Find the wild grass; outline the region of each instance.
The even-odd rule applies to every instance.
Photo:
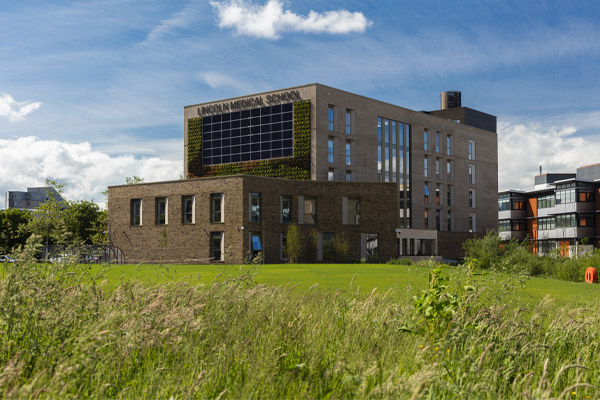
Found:
[[[598,398],[597,384],[600,380],[600,322],[595,299],[565,298],[561,305],[547,297],[524,309],[516,297],[525,281],[495,273],[476,278],[466,269],[422,270],[415,273],[421,279],[430,272],[430,281],[406,294],[406,288],[395,284],[386,289],[360,290],[355,279],[343,284],[348,290],[258,283],[261,272],[248,271],[228,278],[222,276],[203,284],[185,281],[143,283],[130,279],[109,288],[109,280],[100,280],[84,265],[47,266],[23,260],[7,268],[0,282],[0,395],[9,398],[392,398],[493,398]],[[423,301],[412,300],[413,294]]]

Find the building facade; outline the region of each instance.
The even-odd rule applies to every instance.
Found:
[[[279,210],[278,200],[288,195],[298,203],[302,197],[315,197],[319,205],[327,204],[329,214],[338,219],[321,226],[321,218],[313,227],[318,237],[342,232],[349,238],[354,258],[365,256],[362,235],[377,233],[378,257],[429,255],[456,258],[460,256],[460,243],[467,238],[497,227],[497,214],[494,207],[497,199],[497,135],[495,131],[495,117],[480,113],[494,119],[493,129],[486,130],[427,112],[415,111],[319,84],[318,83],[184,107],[184,163],[185,181],[134,186],[109,187],[109,224],[115,244],[123,248],[134,246],[132,241],[118,236],[120,232],[158,232],[162,228],[155,222],[138,228],[122,213],[137,211],[136,198],[144,204],[156,202],[139,190],[180,203],[182,198],[172,199],[169,191],[191,185],[195,188],[187,195],[204,196],[215,182],[226,182],[216,177],[229,177],[244,187],[252,187],[246,192],[260,194],[264,210]],[[275,250],[274,232],[267,233],[271,226],[279,224],[280,216],[272,214],[264,223],[261,246],[265,247],[264,256],[267,262],[281,262],[281,249]],[[344,227],[344,199],[359,199],[361,213],[377,210],[378,218],[361,216],[359,229]],[[243,240],[234,239],[243,247],[236,251],[236,259],[252,253],[252,241],[242,234]],[[370,187],[369,191],[387,193],[391,186],[392,205],[387,195],[368,197],[361,187]],[[231,205],[245,216],[246,197]],[[248,224],[241,216],[230,229],[246,229]],[[210,202],[197,203],[197,213],[207,212]],[[224,248],[229,248],[228,239],[236,234],[224,232]],[[272,186],[280,191],[268,194],[258,189]],[[302,226],[301,213],[297,213],[293,221]],[[205,250],[197,259],[213,259]],[[227,190],[211,188],[215,197]],[[324,259],[317,245],[315,260]],[[336,199],[328,199],[328,193],[338,193]],[[160,195],[154,190],[162,185],[164,189]],[[155,209],[146,207],[140,216]],[[177,222],[181,234],[186,227]],[[249,181],[246,175],[257,175]],[[145,259],[140,252],[135,258]]]
[[[498,203],[499,234],[503,240],[528,240],[534,252],[540,254],[547,254],[558,251],[561,255],[572,256],[590,250],[598,245],[600,214],[600,164],[579,167],[575,173],[553,173],[541,174],[535,177],[535,187],[527,190],[508,190],[499,192]]]
[[[51,196],[59,202],[63,202],[65,200],[55,190],[54,188],[48,187],[34,187],[28,188],[26,192],[20,191],[10,191],[6,192],[5,201],[5,209],[16,208],[23,210],[29,210],[31,211],[37,209],[42,203],[47,202]]]

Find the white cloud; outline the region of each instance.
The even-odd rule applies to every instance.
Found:
[[[172,34],[177,28],[186,28],[195,22],[198,9],[198,5],[194,0],[181,10],[173,14],[168,18],[162,21],[150,31],[144,43],[147,43],[167,35]]]
[[[213,89],[217,88],[228,87],[235,89],[243,93],[251,91],[249,82],[244,82],[236,79],[230,76],[217,71],[208,71],[206,72],[202,72],[198,74],[199,78]]]
[[[23,120],[27,115],[36,110],[41,106],[42,102],[29,102],[31,101],[19,102],[15,101],[11,95],[4,93],[0,94],[0,116],[6,117],[12,122]]]
[[[544,127],[539,124],[513,124],[503,121],[498,123],[499,169],[499,189],[526,189],[534,186],[534,178],[539,172],[539,168],[541,164],[544,173],[550,172],[559,173],[575,173],[577,167],[600,162],[600,141],[598,137],[586,136],[577,136],[577,128],[572,126],[558,127],[554,126]]]
[[[362,12],[350,12],[346,10],[327,11],[321,14],[311,10],[307,16],[301,16],[283,8],[281,0],[270,0],[263,6],[255,5],[251,1],[241,0],[228,0],[226,1],[211,1],[210,4],[217,10],[219,18],[219,26],[223,28],[235,28],[238,33],[260,38],[275,39],[279,38],[283,32],[328,33],[337,34],[344,34],[354,32],[363,32],[372,25],[372,21],[368,20]]]
[[[182,172],[182,162],[157,158],[137,158],[132,155],[111,156],[102,152],[93,150],[89,142],[73,143],[45,140],[31,136],[10,140],[0,140],[0,193],[12,190],[24,191],[28,187],[43,186],[47,177],[66,183],[65,196],[68,200],[93,200],[100,203],[104,200],[101,194],[109,185],[125,184],[125,177],[137,176],[143,178],[148,182],[178,179]]]

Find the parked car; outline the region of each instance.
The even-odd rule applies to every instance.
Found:
[[[4,255],[0,256],[0,262],[4,263],[8,262],[10,263],[14,263],[16,260],[12,257],[8,255]]]

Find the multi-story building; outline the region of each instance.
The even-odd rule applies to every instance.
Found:
[[[5,201],[5,209],[16,208],[23,210],[35,210],[43,203],[49,200],[50,197],[56,199],[56,201],[61,202],[65,200],[51,187],[34,187],[28,188],[26,192],[18,191],[10,191],[6,192]]]
[[[479,112],[478,118],[486,122],[487,130],[446,115],[437,116],[438,111],[419,112],[318,84],[296,87],[185,107],[184,171],[187,179],[181,181],[110,187],[108,203],[111,240],[132,260],[158,260],[157,254],[170,254],[172,260],[218,260],[226,256],[237,263],[261,248],[266,262],[281,262],[284,256],[283,249],[289,222],[296,222],[310,241],[304,248],[315,248],[304,258],[318,261],[332,259],[328,250],[336,235],[349,241],[349,258],[373,257],[375,253],[380,261],[397,256],[435,255],[450,258],[460,257],[461,241],[497,227],[497,215],[494,207],[497,197],[497,136],[494,116]],[[157,245],[160,232],[166,239]]]
[[[499,234],[503,240],[526,240],[530,242],[533,251],[539,254],[547,254],[557,250],[563,255],[574,255],[598,245],[600,208],[600,164],[579,167],[575,173],[553,173],[541,174],[535,177],[535,187],[527,190],[508,190],[499,192],[498,203]]]

